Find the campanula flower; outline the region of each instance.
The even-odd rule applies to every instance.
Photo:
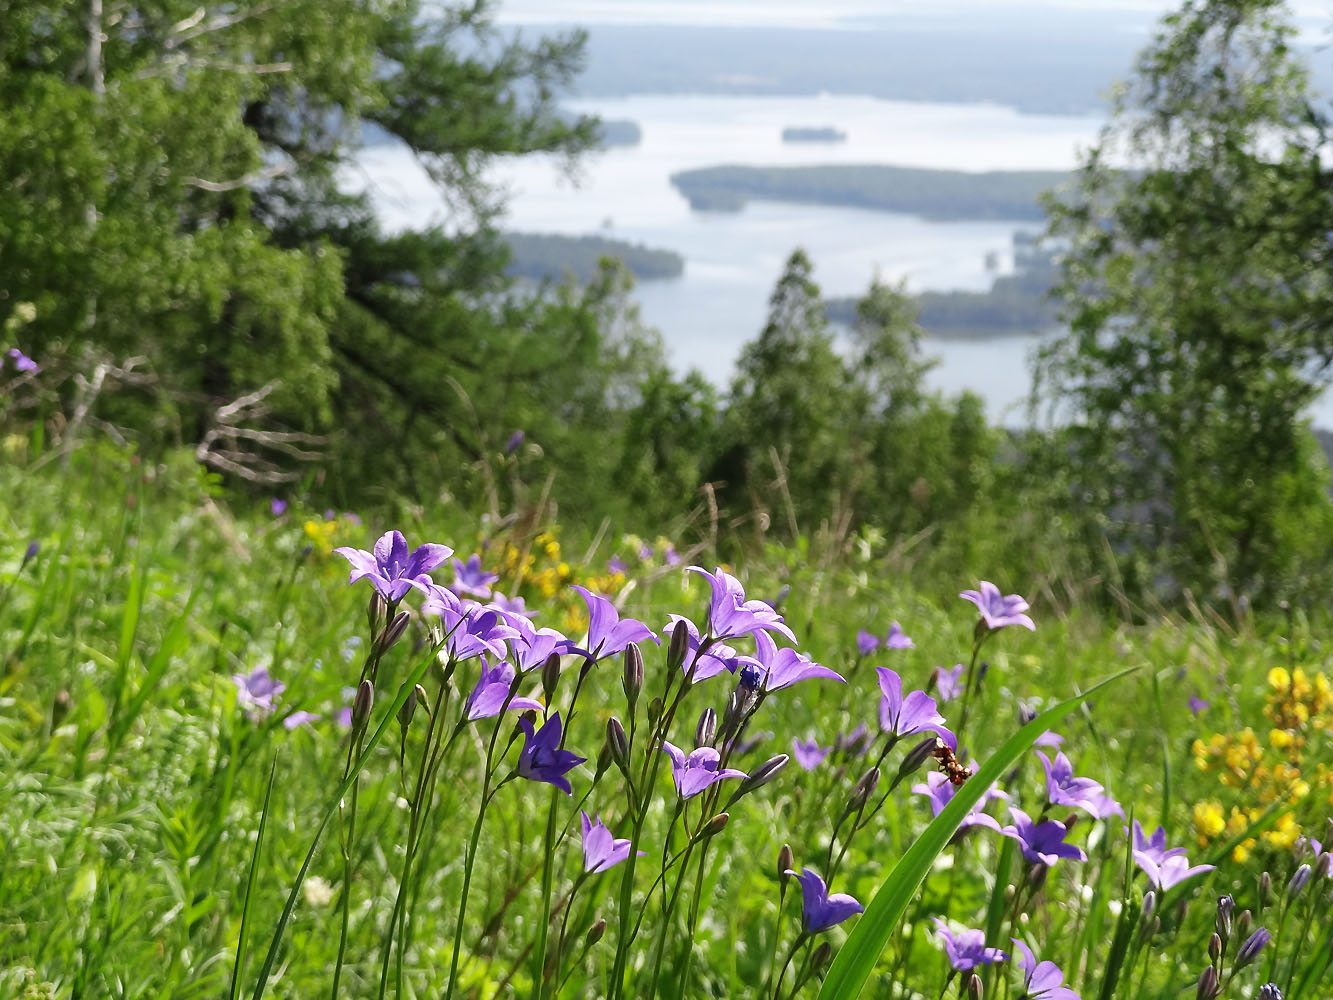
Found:
[[[692,682],[696,683],[713,677],[725,671],[735,672],[742,663],[758,664],[754,657],[742,656],[730,647],[714,640],[699,656],[698,651],[702,641],[699,631],[691,620],[676,614],[670,614],[668,625],[662,631],[662,635],[670,639],[678,622],[685,622],[687,654],[681,664],[681,671],[691,671]]]
[[[660,645],[660,641],[646,624],[630,618],[622,619],[617,608],[609,600],[575,584],[573,588],[583,595],[589,614],[589,626],[586,644],[589,650],[591,659],[601,659],[623,651],[630,643],[650,640]]]
[[[1173,857],[1186,855],[1185,847],[1166,848],[1166,831],[1160,824],[1152,835],[1147,836],[1138,820],[1134,820],[1132,827],[1132,850],[1135,857],[1142,856],[1144,860],[1159,866],[1166,860]]]
[[[281,516],[286,510],[288,506],[288,502],[280,498],[275,497],[270,500],[270,511],[273,517]]]
[[[1193,695],[1187,700],[1188,707],[1192,714],[1196,717],[1209,707],[1210,702]]]
[[[799,873],[787,868],[783,874],[795,877],[801,886],[802,896],[802,929],[807,934],[814,934],[830,928],[863,911],[864,907],[852,896],[842,893],[829,894],[823,878],[812,869],[806,867]]]
[[[717,749],[710,747],[701,747],[690,752],[688,756],[679,748],[667,741],[662,742],[660,749],[671,757],[674,784],[681,799],[687,799],[701,792],[717,782],[727,778],[746,777],[746,773],[734,768],[720,768],[720,755]]]
[[[269,714],[274,709],[274,699],[285,690],[285,685],[273,679],[266,667],[257,667],[249,674],[233,674],[232,679],[237,688],[237,705],[243,707],[251,718],[257,720]]]
[[[1149,881],[1160,890],[1167,890],[1197,874],[1214,870],[1214,865],[1202,865],[1190,867],[1188,859],[1182,854],[1165,857],[1159,864],[1140,852],[1134,851],[1133,855],[1136,862],[1146,874]]]
[[[508,616],[520,616],[531,619],[537,614],[537,610],[527,610],[524,597],[518,596],[509,598],[499,591],[492,591],[490,606]]]
[[[712,591],[708,620],[710,634],[720,639],[771,631],[777,632],[795,644],[795,636],[779,614],[763,601],[746,601],[744,590],[738,579],[719,568],[711,574],[699,566],[689,566],[686,571],[697,573],[708,580]]]
[[[817,740],[802,741],[798,738],[792,738],[793,756],[800,767],[807,771],[812,771],[821,763],[833,749],[833,747],[821,747]]]
[[[1010,625],[1021,625],[1035,632],[1035,626],[1031,618],[1024,613],[1029,609],[1028,603],[1020,595],[1003,595],[993,583],[983,580],[980,584],[980,590],[966,590],[960,593],[960,598],[970,601],[976,605],[981,613],[981,617],[988,629],[994,630]]]
[[[540,669],[553,653],[562,655],[584,651],[577,648],[572,641],[554,629],[544,627],[539,629],[524,615],[502,610],[493,603],[489,607],[501,614],[516,634],[509,642],[520,673]]]
[[[321,717],[317,714],[301,710],[297,710],[290,713],[282,719],[282,723],[285,728],[290,731],[295,729],[301,725],[308,725]]]
[[[862,629],[857,632],[856,644],[859,655],[863,657],[868,656],[875,652],[879,648],[881,641],[878,636],[864,629]]]
[[[884,641],[884,648],[889,649],[908,649],[915,648],[915,643],[903,631],[899,622],[893,621]]]
[[[520,429],[513,432],[505,445],[504,450],[505,455],[510,454],[518,448],[524,440],[525,436],[524,431]]]
[[[1271,934],[1266,928],[1260,927],[1253,932],[1239,947],[1234,964],[1234,969],[1238,970],[1252,963],[1271,939]]]
[[[516,675],[515,667],[507,661],[501,661],[491,669],[484,654],[480,657],[481,672],[477,682],[466,703],[466,716],[469,721],[497,716],[502,710],[515,711],[533,710],[543,712],[545,707],[534,699],[522,697],[509,698]]]
[[[936,667],[933,673],[935,689],[941,703],[953,700],[962,694],[961,681],[965,669],[963,664],[959,663],[952,668]]]
[[[471,601],[460,601],[449,589],[430,583],[427,587],[427,598],[422,604],[422,612],[439,617],[445,637],[445,647],[455,659],[464,660],[488,653],[502,660],[506,654],[505,641],[519,639],[519,632],[498,612]]]
[[[952,967],[959,972],[965,972],[980,966],[1005,961],[1009,956],[1000,949],[985,946],[985,932],[978,929],[964,929],[955,934],[951,932],[946,922],[941,917],[935,917],[936,933],[944,945],[945,952]]]
[[[572,795],[572,787],[564,775],[586,759],[560,747],[562,728],[561,716],[557,711],[547,719],[540,729],[535,731],[531,722],[525,717],[520,716],[519,725],[524,734],[525,740],[519,755],[517,769],[518,775],[529,780],[549,783],[559,788],[568,795]]]
[[[18,347],[12,347],[6,352],[9,358],[11,359],[16,370],[23,373],[36,373],[41,371],[40,366],[27,356]]]
[[[944,719],[939,713],[934,699],[922,691],[912,691],[904,699],[900,675],[888,668],[878,667],[877,672],[882,694],[879,707],[880,730],[897,738],[927,731],[936,732],[952,749],[957,750],[957,740],[953,733],[944,726]]]
[[[413,588],[426,592],[430,581],[427,575],[449,557],[453,550],[444,545],[426,543],[410,551],[402,532],[394,530],[384,534],[375,544],[372,552],[346,547],[335,548],[335,552],[345,557],[353,567],[348,582],[353,583],[363,578],[369,579],[377,591],[391,604],[399,601]]]
[[[768,692],[780,690],[806,679],[830,679],[845,683],[845,679],[835,671],[816,663],[806,656],[789,647],[779,648],[766,631],[756,631],[754,635],[757,662],[763,676],[763,689]]]
[[[465,561],[453,558],[452,563],[455,575],[454,580],[449,589],[460,597],[469,596],[482,599],[491,597],[492,592],[491,585],[499,580],[498,574],[486,572],[482,567],[479,554],[473,554]]]
[[[926,782],[914,785],[911,789],[913,793],[927,796],[934,816],[938,816],[956,794],[957,789],[945,774],[935,771],[926,774]],[[992,786],[963,818],[959,825],[960,830],[978,825],[1001,833],[1001,828],[998,821],[983,811],[986,805],[993,799],[1007,800],[1007,794]]]
[[[1046,776],[1048,800],[1053,804],[1082,808],[1095,818],[1104,818],[1110,814],[1123,814],[1120,805],[1107,796],[1102,785],[1093,779],[1074,776],[1071,762],[1063,752],[1057,753],[1054,762],[1038,751]]]
[[[1063,974],[1061,969],[1050,961],[1037,961],[1033,953],[1023,941],[1013,938],[1013,943],[1018,952],[1017,962],[1024,975],[1024,990],[1022,995],[1025,1000],[1081,1000],[1076,992],[1063,984]]]
[[[581,810],[582,846],[585,873],[597,873],[605,871],[628,858],[631,846],[631,840],[627,838],[619,839],[613,837],[610,830],[603,823],[599,816],[591,820],[585,811]],[[639,851],[636,853],[641,856],[647,852]]]
[[[1024,811],[1010,806],[1012,824],[1001,829],[1001,834],[1017,841],[1024,857],[1029,863],[1053,866],[1061,858],[1082,861],[1088,860],[1085,852],[1077,846],[1064,841],[1068,831],[1065,825],[1051,819],[1036,824]]]

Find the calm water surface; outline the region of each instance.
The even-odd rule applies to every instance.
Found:
[[[1095,140],[1100,118],[1032,115],[991,104],[957,105],[890,101],[850,96],[789,97],[642,95],[572,102],[571,109],[638,123],[643,135],[639,146],[609,150],[584,159],[572,177],[555,158],[523,158],[500,165],[490,178],[510,194],[505,227],[521,231],[605,235],[677,251],[687,262],[682,278],[642,283],[634,292],[644,320],[661,331],[677,369],[699,368],[718,384],[726,384],[740,347],[762,329],[770,293],[791,250],[802,246],[815,263],[815,278],[828,296],[860,295],[875,276],[906,282],[908,289],[986,289],[996,272],[987,268],[988,255],[1003,273],[1012,265],[1011,241],[1014,230],[1035,228],[1024,222],[933,222],[906,215],[850,208],[751,201],[738,213],[694,213],[668,180],[673,171],[720,164],[789,165],[871,163],[967,170],[1068,169],[1076,165],[1080,148]],[[991,417],[1017,424],[1029,385],[1028,358],[1038,338],[1019,337],[981,342],[928,342],[928,351],[941,359],[930,380],[946,393],[970,389],[984,396]],[[404,149],[380,147],[365,150],[348,184],[369,186],[386,226],[399,229],[449,217],[438,192]],[[780,130],[789,126],[835,126],[849,137],[842,143],[782,143]],[[1333,427],[1333,400],[1319,404],[1318,423]]]

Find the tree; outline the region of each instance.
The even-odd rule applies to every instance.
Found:
[[[1079,172],[1077,188],[1053,199],[1053,235],[1067,247],[1058,291],[1070,329],[1042,354],[1035,398],[1069,426],[1062,443],[1070,469],[1069,489],[1095,546],[1106,538],[1128,587],[1170,595],[1188,586],[1212,594],[1220,585],[1258,595],[1291,588],[1300,566],[1327,554],[1329,515],[1325,471],[1316,460],[1301,413],[1328,383],[1333,356],[1333,284],[1330,279],[1333,196],[1321,156],[1326,146],[1326,123],[1314,109],[1305,67],[1289,46],[1292,30],[1273,0],[1197,0],[1171,15],[1140,58],[1134,80],[1118,95],[1113,118]]]
[[[529,40],[495,27],[485,0],[448,7],[411,0],[243,0],[202,6],[192,0],[141,2],[0,0],[0,171],[9,188],[0,212],[0,325],[21,302],[37,310],[24,335],[50,369],[64,356],[77,366],[87,354],[146,357],[159,391],[151,409],[111,399],[107,415],[134,427],[144,440],[199,441],[226,405],[265,391],[266,425],[249,442],[282,441],[283,428],[325,432],[347,426],[337,458],[345,487],[400,487],[427,449],[403,438],[403,429],[426,426],[433,447],[443,436],[456,459],[478,458],[485,443],[456,419],[465,406],[493,408],[487,416],[509,426],[544,396],[540,384],[577,379],[577,365],[600,352],[579,297],[517,292],[502,276],[506,257],[492,225],[500,196],[485,183],[485,168],[496,157],[541,151],[576,156],[592,142],[594,121],[561,116],[555,102],[581,64],[582,34]],[[454,210],[447,228],[391,235],[379,230],[368,197],[343,191],[338,176],[356,154],[364,128],[406,145],[432,176]],[[526,359],[506,374],[520,387],[514,407],[492,387],[493,357]],[[274,467],[242,454],[239,473]],[[148,423],[167,400],[171,419],[155,430]]]

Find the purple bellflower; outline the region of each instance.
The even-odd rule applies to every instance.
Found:
[[[422,612],[438,616],[445,634],[445,645],[453,659],[464,660],[488,653],[501,660],[506,656],[505,641],[519,639],[520,634],[500,613],[471,601],[460,601],[449,589],[431,583],[427,588],[428,595],[422,606]]]
[[[232,679],[237,688],[237,703],[246,710],[247,715],[253,720],[257,720],[269,714],[274,708],[274,699],[285,690],[285,685],[273,679],[266,667],[257,667],[249,674],[233,674]]]
[[[959,663],[952,668],[936,667],[933,673],[935,689],[941,703],[953,700],[962,694],[961,684],[964,668],[963,664]]]
[[[1185,847],[1166,848],[1166,830],[1160,825],[1151,836],[1146,835],[1138,820],[1134,820],[1132,831],[1132,852],[1137,859],[1141,854],[1144,860],[1159,866],[1166,860],[1173,857],[1186,855]]]
[[[275,497],[270,500],[270,511],[272,516],[277,517],[281,516],[287,509],[288,505],[287,501],[280,498]]]
[[[952,967],[959,972],[965,972],[984,965],[1006,961],[1009,956],[998,948],[987,947],[985,943],[985,932],[978,929],[964,929],[955,934],[951,932],[946,922],[941,917],[935,917],[936,933],[944,945],[944,950]]]
[[[40,366],[30,358],[23,353],[18,347],[12,347],[6,352],[8,356],[12,361],[16,370],[23,373],[36,373],[41,371]]]
[[[805,934],[815,934],[830,928],[863,911],[864,907],[852,896],[842,893],[829,894],[823,878],[812,869],[806,867],[799,873],[787,868],[785,874],[795,877],[801,886],[802,896],[802,928]]]
[[[1014,823],[1001,829],[1001,834],[1017,841],[1024,857],[1029,863],[1053,866],[1061,858],[1082,861],[1088,860],[1085,852],[1077,846],[1066,842],[1064,838],[1068,831],[1064,824],[1052,819],[1036,823],[1022,810],[1011,806],[1010,811]]]
[[[900,675],[888,668],[878,667],[877,671],[882,695],[879,706],[879,720],[881,730],[897,738],[928,731],[937,733],[952,749],[957,750],[957,740],[954,734],[944,726],[944,719],[939,713],[934,699],[922,691],[912,691],[904,699]]]
[[[1105,794],[1104,786],[1092,779],[1074,776],[1071,762],[1063,752],[1057,753],[1054,762],[1038,751],[1037,756],[1041,759],[1046,775],[1048,801],[1053,804],[1082,808],[1095,818],[1101,819],[1114,814],[1124,815],[1121,806]]]
[[[576,648],[573,642],[554,629],[544,627],[539,629],[524,615],[504,610],[493,603],[490,608],[501,614],[516,634],[510,641],[518,669],[523,673],[541,668],[552,653],[564,654],[583,651]]]
[[[1202,865],[1190,867],[1188,859],[1182,854],[1164,858],[1160,863],[1136,850],[1133,855],[1136,862],[1146,874],[1149,880],[1158,890],[1165,891],[1197,874],[1214,870],[1214,865]]]
[[[519,596],[509,598],[499,591],[492,591],[490,606],[508,616],[519,616],[531,619],[539,612],[535,610],[528,610],[523,597]]]
[[[678,622],[685,621],[688,652],[681,665],[682,672],[691,670],[692,683],[697,683],[715,676],[725,671],[735,672],[742,663],[758,664],[753,657],[739,655],[734,649],[715,640],[698,656],[698,650],[702,641],[699,631],[693,622],[681,615],[670,614],[668,626],[662,630],[662,635],[670,638]]]
[[[980,584],[980,590],[966,590],[960,593],[960,598],[970,601],[976,605],[981,613],[981,617],[988,629],[994,630],[1011,625],[1020,625],[1035,632],[1035,626],[1031,618],[1024,613],[1029,609],[1028,603],[1020,595],[1002,595],[1000,591],[993,583],[983,580]]]
[[[590,651],[589,659],[601,659],[623,651],[630,643],[650,640],[660,645],[660,641],[649,626],[639,621],[628,618],[622,619],[617,608],[608,600],[579,585],[572,588],[583,594],[589,613],[589,624],[587,646]]]
[[[384,534],[375,544],[372,552],[346,547],[335,548],[335,552],[345,557],[353,567],[348,582],[353,583],[363,578],[368,579],[385,600],[392,604],[398,603],[413,588],[426,592],[430,582],[427,575],[449,557],[453,550],[444,545],[426,543],[411,551],[401,532],[394,530]]]
[[[526,738],[518,758],[517,771],[518,775],[529,780],[549,783],[559,788],[568,795],[572,795],[572,787],[564,775],[587,759],[560,747],[562,732],[562,724],[559,712],[555,712],[535,733],[532,723],[525,717],[520,716],[519,725]]]
[[[590,820],[587,813],[581,810],[582,846],[585,872],[592,873],[604,872],[628,858],[631,847],[630,838],[616,839],[598,816]],[[639,851],[636,853],[641,856],[647,852]]]
[[[763,601],[746,601],[743,587],[738,579],[719,568],[712,575],[701,567],[689,566],[686,571],[697,573],[708,580],[712,591],[708,619],[710,635],[722,639],[770,631],[778,632],[795,644],[796,639],[789,627],[784,624],[782,617]]]
[[[957,790],[947,776],[937,771],[927,773],[925,782],[914,785],[911,790],[915,793],[927,796],[934,816],[938,816],[954,797]],[[1007,794],[992,786],[963,818],[959,825],[960,830],[975,826],[982,826],[1000,833],[1001,827],[997,820],[983,811],[988,802],[994,799],[1008,800]]]
[[[1194,717],[1196,717],[1209,707],[1210,702],[1193,695],[1188,700],[1188,707]]]
[[[455,577],[449,589],[459,596],[470,596],[483,599],[492,597],[491,585],[500,579],[497,574],[487,572],[482,568],[479,554],[473,554],[465,562],[458,559],[452,560]]]
[[[812,771],[821,763],[833,749],[833,747],[821,747],[817,740],[802,741],[798,738],[793,738],[792,742],[794,758],[800,767],[806,771]]]
[[[467,700],[466,718],[470,721],[497,716],[503,710],[544,712],[544,707],[540,702],[530,698],[520,697],[509,698],[516,675],[515,667],[507,661],[501,661],[492,668],[488,666],[484,653],[481,658],[481,672],[476,685]]]
[[[1265,927],[1259,927],[1239,946],[1234,964],[1236,970],[1243,968],[1253,962],[1271,939],[1271,934]]]
[[[312,713],[302,710],[297,710],[290,713],[281,720],[283,725],[288,731],[293,730],[302,725],[309,725],[320,718],[319,714]]]
[[[915,648],[915,643],[903,631],[899,622],[893,620],[884,641],[884,649],[910,649]]]
[[[662,742],[660,749],[671,757],[674,784],[681,799],[687,799],[703,791],[715,783],[727,778],[746,777],[746,773],[734,768],[719,769],[720,757],[719,751],[712,747],[700,747],[687,755],[679,748],[667,741]]]
[[[777,691],[807,679],[829,679],[844,683],[845,679],[838,673],[813,661],[807,656],[789,647],[779,648],[767,632],[758,630],[754,635],[757,664],[762,673],[764,691],[769,692]]]
[[[613,555],[607,562],[606,567],[608,573],[613,574],[626,574],[629,566],[617,555]]]
[[[524,440],[525,436],[524,431],[520,429],[513,432],[506,444],[503,451],[506,455],[510,454],[518,448]]]
[[[1050,961],[1037,961],[1033,953],[1024,942],[1014,938],[1013,943],[1019,954],[1017,962],[1024,975],[1023,1000],[1081,1000],[1076,992],[1063,984],[1063,974],[1061,969]]]
[[[881,641],[878,636],[864,629],[858,631],[856,639],[856,645],[859,655],[863,657],[871,655],[880,647]]]

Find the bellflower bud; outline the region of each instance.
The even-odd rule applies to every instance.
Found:
[[[380,636],[377,642],[378,653],[382,654],[387,651],[402,638],[410,622],[410,614],[405,611],[397,613]]]
[[[368,623],[372,639],[376,639],[384,628],[387,621],[388,608],[385,599],[378,591],[372,591],[367,612]]]
[[[809,975],[816,975],[825,967],[829,964],[832,956],[832,948],[829,942],[825,940],[816,948],[811,957],[811,962]]]
[[[669,671],[674,671],[680,668],[684,661],[689,649],[689,633],[687,624],[684,619],[680,619],[676,623],[672,631],[668,646],[667,665]]]
[[[1318,856],[1315,864],[1314,871],[1315,876],[1320,879],[1326,878],[1333,867],[1333,856],[1328,852],[1324,852]]]
[[[624,772],[628,772],[630,762],[628,738],[622,724],[615,716],[608,718],[606,744],[610,751],[612,761]]]
[[[622,685],[626,696],[629,710],[632,716],[640,693],[643,687],[645,674],[643,658],[637,644],[631,643],[626,648],[624,653]]]
[[[609,768],[613,764],[612,750],[609,741],[604,741],[598,754],[595,771],[595,777],[600,778]]]
[[[585,938],[585,948],[590,948],[601,940],[606,930],[607,924],[605,919],[599,919],[593,923],[587,932]]]
[[[906,754],[899,768],[895,783],[900,782],[920,768],[931,757],[939,738],[932,735],[919,743]]]
[[[1255,960],[1271,938],[1270,932],[1266,928],[1260,927],[1251,934],[1240,947],[1237,953],[1234,965],[1234,970],[1240,970]]]
[[[36,557],[40,550],[40,543],[36,540],[31,540],[28,545],[23,556],[20,570],[24,567]]]
[[[1199,979],[1196,990],[1196,1000],[1215,1000],[1219,995],[1221,990],[1218,979],[1216,967],[1210,965],[1204,970]]]
[[[553,652],[543,662],[540,675],[545,703],[551,706],[560,678],[560,654]]]
[[[1283,1000],[1283,994],[1277,985],[1271,982],[1261,985],[1256,995],[1256,1000]]]
[[[1235,925],[1234,936],[1238,939],[1244,939],[1249,935],[1253,922],[1253,917],[1251,911],[1246,909],[1236,918]]]
[[[699,839],[708,839],[718,834],[728,825],[729,819],[729,814],[724,811],[713,816],[702,829],[699,835]]]
[[[662,714],[663,708],[662,698],[658,697],[654,697],[649,703],[648,708],[648,719],[650,726],[656,725]]]
[[[974,972],[967,981],[966,991],[968,1000],[982,1000],[983,994],[983,986],[982,981],[978,975]]]
[[[368,678],[362,680],[354,698],[351,716],[354,730],[361,728],[370,714],[373,705],[374,695],[374,688],[372,683]]]
[[[1144,934],[1151,923],[1154,916],[1156,907],[1156,894],[1154,890],[1149,890],[1144,896],[1142,901],[1139,918],[1139,930],[1140,934]]]
[[[752,771],[741,783],[729,800],[728,806],[747,794],[756,790],[773,780],[787,765],[789,758],[787,754],[780,754],[771,758]]]
[[[1207,951],[1211,962],[1214,966],[1219,962],[1223,949],[1223,943],[1220,936],[1215,932],[1210,935],[1207,946]]]
[[[1264,870],[1259,879],[1258,895],[1259,901],[1259,907],[1261,911],[1271,904],[1273,900],[1272,881],[1270,873]]]
[[[704,710],[701,714],[696,728],[695,745],[699,747],[712,746],[716,735],[717,727],[717,716],[715,711],[710,707]]]
[[[417,707],[417,700],[414,692],[412,696],[405,700],[398,710],[397,714],[397,718],[401,728],[405,731],[409,726]]]
[[[1309,863],[1300,865],[1290,880],[1287,889],[1288,896],[1293,898],[1299,895],[1309,883],[1312,875],[1312,869]]]
[[[790,875],[786,874],[794,867],[794,854],[789,844],[783,844],[778,853],[777,860],[777,869],[779,881],[780,897],[784,895]]]
[[[1229,894],[1224,894],[1218,898],[1215,920],[1215,928],[1224,945],[1229,941],[1232,930],[1232,921],[1235,904],[1234,897]]]

